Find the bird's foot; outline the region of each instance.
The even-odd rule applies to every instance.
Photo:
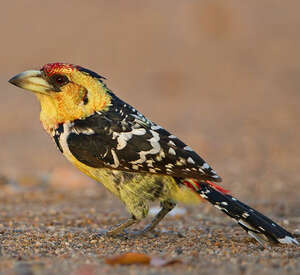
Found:
[[[163,230],[162,231],[153,229],[149,230],[149,228],[147,225],[144,229],[138,230],[134,230],[130,231],[124,230],[124,237],[129,239],[132,238],[143,237],[156,238],[162,235],[170,235],[175,236],[181,238],[185,237],[184,236],[182,233],[170,230],[169,231]]]
[[[112,227],[107,230],[101,230],[97,232],[98,237],[119,237],[123,235],[124,235],[124,233],[125,229],[138,222],[135,218],[130,218],[123,223],[116,225]]]
[[[143,229],[139,230],[127,230],[123,225],[125,224],[121,224],[121,225],[114,226],[107,230],[103,229],[99,230],[94,236],[96,238],[107,237],[120,238],[131,239],[135,238],[142,237],[156,238],[162,235],[172,235],[181,238],[185,236],[182,233],[170,230],[169,231],[165,230],[160,231],[153,228],[152,224],[150,224],[146,225]]]

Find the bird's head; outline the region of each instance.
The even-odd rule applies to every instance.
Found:
[[[40,70],[30,70],[20,73],[9,80],[9,82],[17,86],[35,93],[41,104],[41,112],[40,117],[44,127],[49,132],[60,123],[74,120],[92,115],[96,111],[101,111],[107,109],[111,102],[111,98],[106,87],[102,81],[103,77],[93,72],[76,65],[61,63],[45,64]]]

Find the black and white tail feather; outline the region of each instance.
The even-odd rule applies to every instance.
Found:
[[[273,243],[292,244],[299,245],[299,242],[287,231],[270,219],[257,211],[228,194],[223,193],[217,190],[208,184],[209,183],[203,182],[205,183],[198,183],[199,188],[197,191],[201,197],[205,199],[214,205],[218,209],[222,211],[236,221],[248,234],[259,242],[264,247],[264,241],[268,240]]]

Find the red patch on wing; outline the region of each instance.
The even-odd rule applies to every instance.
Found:
[[[195,187],[188,181],[184,181],[183,184],[193,190],[195,190]],[[195,181],[195,183],[196,183],[196,182]]]
[[[208,181],[205,181],[208,183],[215,189],[225,194],[228,194],[229,192],[229,190],[227,190],[212,182]]]
[[[42,68],[43,71],[49,76],[53,75],[53,74],[58,72],[61,71],[69,69],[73,70],[78,68],[78,66],[76,65],[65,63],[48,63],[50,64],[45,64]]]
[[[197,191],[201,190],[201,184],[196,181],[192,179],[189,179],[185,181],[182,183],[193,190]],[[229,191],[223,188],[212,182],[208,181],[205,182],[209,184],[209,185],[218,191],[225,194],[229,193]]]

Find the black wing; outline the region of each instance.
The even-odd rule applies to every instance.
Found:
[[[70,151],[78,160],[87,165],[96,168],[104,167],[131,172],[146,172],[171,175],[175,177],[186,177],[206,180],[221,181],[221,179],[209,165],[189,147],[176,137],[146,118],[132,107],[118,99],[114,98],[114,103],[107,112],[97,112],[93,115],[83,120],[77,120],[73,122],[69,130],[70,132],[67,139],[67,143]]]

